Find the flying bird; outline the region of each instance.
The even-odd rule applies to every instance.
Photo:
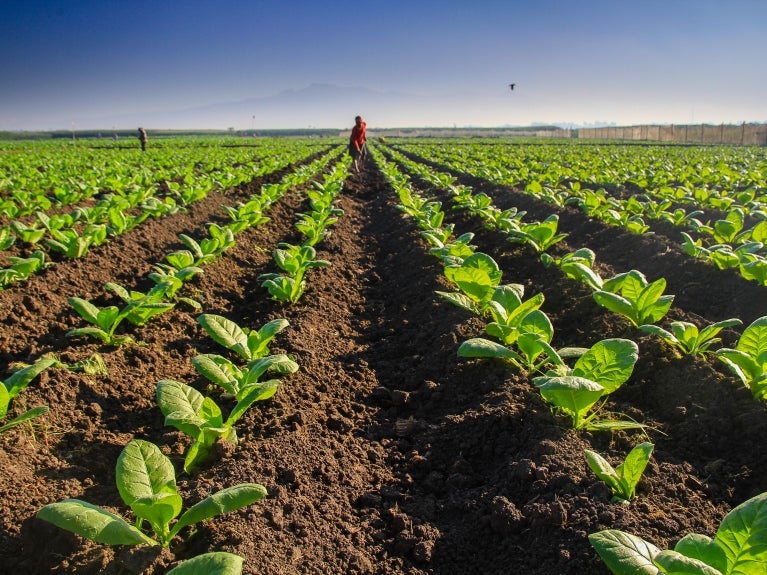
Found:
[[[509,83],[509,86],[512,92],[514,89],[516,84],[515,83],[511,83],[510,85]]]

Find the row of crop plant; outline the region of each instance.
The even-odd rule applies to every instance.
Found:
[[[670,174],[657,189],[650,186],[659,184],[629,171],[627,166],[617,173],[614,164],[609,168],[593,160],[591,147],[577,146],[566,159],[557,161],[559,149],[546,148],[552,156],[542,159],[540,149],[535,160],[517,154],[510,158],[503,155],[509,148],[488,152],[488,147],[463,148],[460,155],[454,151],[455,147],[446,146],[441,150],[428,146],[409,146],[405,149],[444,163],[452,168],[505,185],[514,185],[543,200],[558,206],[575,205],[589,216],[613,226],[620,226],[634,233],[641,234],[650,231],[649,220],[666,222],[686,230],[680,232],[682,248],[691,256],[702,259],[721,269],[736,269],[746,279],[767,285],[767,183],[759,170],[766,165],[755,160],[750,164],[741,159],[740,177],[716,181],[727,188],[718,192],[704,185],[671,183],[674,165],[663,166]],[[716,162],[716,170],[700,170],[714,178],[725,168],[723,159],[702,157],[698,160]],[[619,193],[609,193],[605,187],[594,187],[606,179],[605,186],[630,186],[632,191],[621,188]],[[615,163],[641,160],[607,154]],[[722,215],[705,218],[701,207],[718,211]],[[589,175],[589,169],[604,171]],[[594,178],[593,174],[600,173],[602,179]],[[523,170],[519,164],[528,161]],[[646,185],[637,190],[640,181]],[[525,151],[513,147],[514,152]]]
[[[237,443],[236,423],[254,402],[270,398],[276,391],[280,381],[273,377],[295,372],[299,366],[285,354],[270,354],[268,345],[273,337],[288,326],[286,320],[276,319],[257,329],[246,329],[219,315],[204,312],[197,320],[211,338],[245,363],[217,354],[202,354],[191,359],[194,367],[213,387],[205,394],[179,381],[164,379],[157,383],[157,402],[167,425],[173,426],[189,436],[191,441],[186,450],[184,470],[190,471],[207,460],[217,439]],[[45,505],[38,513],[38,517],[93,541],[110,545],[158,545],[168,547],[172,539],[200,522],[254,503],[266,496],[265,487],[255,483],[238,484],[215,493],[182,512],[183,502],[176,486],[175,471],[171,462],[154,443],[133,438],[124,448],[118,459],[116,481],[120,496],[136,517],[134,524],[102,508],[76,498]],[[259,225],[269,220],[262,213],[287,191],[307,182],[340,154],[337,148],[296,173],[286,175],[279,185],[263,185],[261,193],[234,208],[224,208],[232,220],[231,227],[217,227],[221,234],[197,241],[188,236],[181,239],[189,249],[169,253],[153,274],[166,279],[157,282],[158,291],[166,290],[169,277],[185,281],[202,272],[201,266],[212,261],[234,245],[233,233],[247,228],[246,223]],[[147,296],[113,284],[112,290],[127,299],[125,308],[98,309],[85,300],[70,297],[70,302],[84,317],[96,320],[111,317],[147,319],[154,314],[147,309],[169,309],[172,303],[149,302]],[[214,552],[204,554],[184,562],[169,572],[175,575],[189,573],[240,573],[243,559],[232,553]],[[131,336],[114,336],[113,326],[93,326],[69,331],[70,336],[93,335],[112,345],[126,344]],[[45,358],[13,378],[10,384],[27,383],[56,360],[52,358]],[[335,166],[328,181],[337,181],[341,169]],[[217,236],[230,238],[222,244],[216,243]],[[272,374],[272,379],[261,381],[264,374]],[[231,402],[236,403],[228,409],[222,406]],[[220,397],[220,404],[213,400],[214,395]]]
[[[576,348],[553,349],[550,344],[553,334],[552,323],[540,308],[543,303],[542,293],[525,299],[522,284],[501,284],[502,272],[490,256],[474,250],[470,243],[472,234],[463,234],[454,239],[452,226],[442,227],[441,203],[418,196],[392,165],[381,160],[383,170],[400,197],[401,209],[416,219],[431,247],[430,253],[442,259],[445,276],[459,291],[438,293],[447,300],[482,317],[491,316],[485,332],[502,343],[475,337],[459,345],[458,356],[470,358],[499,358],[532,375],[539,373],[532,381],[547,402],[557,411],[570,417],[574,429],[608,430],[642,428],[642,424],[603,411],[607,398],[630,377],[638,356],[637,344],[627,339],[601,340],[588,349]],[[609,529],[590,534],[589,541],[615,575],[635,573],[750,573],[751,565],[763,570],[766,560],[763,542],[767,536],[767,492],[740,504],[725,517],[713,539],[701,534],[689,534],[679,540],[674,549],[662,550],[630,533]],[[614,467],[602,456],[591,450],[584,451],[591,470],[607,484],[617,501],[627,501],[635,495],[635,489],[650,459],[654,445],[643,441],[632,449],[621,464]],[[563,360],[577,358],[572,368]]]
[[[665,277],[649,281],[641,271],[634,269],[616,274],[609,278],[602,278],[595,268],[595,253],[587,248],[579,248],[556,258],[545,251],[565,238],[567,234],[557,233],[558,217],[553,214],[541,222],[524,223],[524,213],[513,208],[502,211],[492,205],[492,200],[485,194],[473,194],[469,186],[454,186],[451,174],[435,171],[393,152],[396,159],[430,183],[452,193],[453,203],[457,209],[464,209],[485,221],[485,226],[508,235],[510,241],[525,244],[539,254],[542,262],[548,266],[554,265],[560,268],[567,277],[581,282],[590,288],[597,304],[625,318],[636,328],[659,337],[683,355],[704,357],[712,352],[728,366],[733,373],[751,392],[756,399],[767,399],[767,332],[767,316],[756,318],[742,333],[735,348],[712,349],[720,340],[717,336],[724,329],[742,325],[740,318],[731,318],[701,326],[685,321],[670,322],[668,330],[656,325],[668,312],[674,299],[673,295],[664,295],[666,284]]]
[[[159,169],[156,177],[163,176],[145,185],[126,186],[118,192],[102,193],[98,191],[114,185],[106,176],[100,184],[91,188],[101,196],[94,205],[82,205],[69,212],[48,213],[40,209],[34,213],[35,219],[26,223],[20,219],[14,219],[6,226],[0,228],[0,252],[5,252],[19,240],[27,250],[27,255],[6,255],[9,265],[0,271],[0,289],[14,282],[22,281],[51,264],[50,253],[57,252],[69,259],[84,257],[92,246],[97,246],[134,228],[150,217],[157,218],[184,210],[188,205],[205,197],[214,189],[226,189],[251,180],[254,175],[264,175],[266,170],[280,169],[306,155],[308,148],[297,146],[292,155],[281,154],[279,161],[272,158],[254,170],[254,159],[248,164],[241,164],[233,171],[218,164],[214,171],[198,173],[179,167],[175,176]],[[160,184],[167,189],[162,198],[157,196]]]

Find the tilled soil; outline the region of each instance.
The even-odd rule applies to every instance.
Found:
[[[483,335],[484,322],[438,297],[436,290],[452,291],[412,220],[396,209],[396,196],[371,159],[361,174],[350,174],[337,204],[345,212],[317,250],[332,266],[309,271],[307,291],[297,305],[272,302],[257,277],[276,270],[271,253],[278,242],[299,243],[294,214],[306,210],[306,196],[297,189],[271,208],[268,223],[237,235],[237,245],[195,278],[186,294],[198,299],[205,310],[254,329],[275,318],[286,318],[291,326],[276,336],[270,350],[293,355],[301,370],[284,378],[274,398],[254,405],[237,424],[239,446],[222,446],[208,466],[189,476],[180,470],[189,438],[165,425],[154,396],[158,380],[173,379],[206,389],[189,359],[200,353],[225,353],[196,322],[197,312],[181,306],[130,332],[140,344],[113,349],[63,335],[82,323],[66,301],[71,295],[109,303],[103,284],[110,281],[146,291],[151,285],[146,274],[170,251],[182,248],[178,233],[200,237],[207,221],[225,222],[221,204],[234,205],[279,175],[207,197],[180,214],[152,222],[95,250],[81,260],[59,263],[22,285],[0,292],[0,359],[5,366],[52,352],[70,364],[98,353],[105,359],[108,376],[49,368],[17,398],[14,409],[49,404],[46,416],[0,435],[0,573],[163,574],[179,561],[210,551],[228,551],[243,556],[247,574],[607,574],[607,570],[587,541],[588,534],[608,527],[630,531],[665,549],[689,531],[713,536],[722,518],[736,505],[767,489],[767,412],[718,360],[679,358],[669,348],[596,305],[588,289],[543,266],[536,255],[450,208],[448,195],[424,188],[423,192],[440,198],[457,233],[475,232],[474,244],[499,262],[506,283],[523,283],[527,294],[545,293],[544,307],[555,328],[554,347],[587,346],[607,337],[628,337],[639,343],[640,358],[630,381],[610,398],[607,408],[648,424],[647,434],[575,432],[546,405],[526,375],[498,362],[460,360],[455,353],[462,340]],[[131,438],[152,440],[173,460],[186,508],[218,489],[244,482],[262,483],[270,493],[265,500],[183,532],[168,549],[107,547],[80,538],[34,517],[42,505],[74,496],[131,519],[115,487],[115,462]],[[746,324],[767,313],[767,291],[740,278],[690,260],[664,234],[637,236],[593,222],[574,209],[558,210],[514,191],[462,175],[462,182],[491,195],[501,207],[517,205],[536,220],[556,211],[568,238],[554,252],[591,247],[603,271],[641,270],[649,278],[665,277],[676,301],[668,318],[711,322],[737,316]],[[617,465],[634,444],[649,438],[655,445],[653,458],[630,505],[612,503],[609,491],[587,467],[583,448],[596,450]],[[735,344],[739,329],[723,334],[727,345]]]

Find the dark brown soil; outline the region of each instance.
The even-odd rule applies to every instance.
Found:
[[[208,467],[191,476],[180,471],[188,438],[165,424],[154,397],[157,380],[171,378],[205,389],[189,360],[199,353],[223,353],[195,321],[198,313],[182,306],[128,331],[142,344],[113,349],[63,336],[83,324],[66,301],[71,296],[110,302],[102,286],[110,280],[142,291],[151,287],[146,275],[168,252],[182,248],[178,233],[201,237],[206,222],[223,220],[222,204],[234,205],[259,189],[261,181],[206,198],[183,213],[152,222],[95,250],[82,260],[59,263],[26,283],[0,292],[0,377],[8,378],[10,364],[53,352],[70,364],[99,352],[110,375],[91,376],[62,369],[48,369],[17,398],[12,410],[47,403],[48,415],[0,435],[0,573],[163,574],[179,561],[209,551],[231,551],[245,558],[244,574],[608,574],[586,535],[604,528],[620,528],[667,548],[689,531],[713,536],[723,516],[738,503],[767,490],[767,412],[717,359],[679,359],[669,348],[596,305],[588,289],[541,265],[536,255],[448,209],[457,233],[475,231],[474,245],[499,261],[506,283],[524,283],[527,294],[545,293],[544,309],[555,327],[555,346],[588,346],[607,337],[630,337],[639,343],[640,358],[631,380],[610,399],[608,408],[645,422],[656,452],[631,504],[612,504],[608,489],[588,470],[583,449],[594,449],[617,464],[644,435],[575,432],[545,404],[527,376],[497,362],[460,360],[455,352],[464,339],[483,335],[483,322],[436,296],[435,290],[449,290],[439,260],[429,255],[414,223],[395,208],[396,198],[371,159],[362,174],[351,174],[337,203],[346,212],[317,251],[333,265],[310,271],[307,292],[296,306],[273,302],[256,277],[275,270],[270,251],[281,241],[297,243],[294,214],[307,208],[300,190],[289,194],[269,211],[269,223],[238,235],[236,248],[206,267],[187,293],[201,301],[205,312],[223,315],[243,326],[259,327],[273,318],[286,318],[291,326],[276,337],[271,351],[293,354],[301,371],[283,378],[276,396],[251,408],[237,425],[240,445],[221,451]],[[153,548],[110,548],[77,537],[34,517],[44,504],[75,496],[131,519],[115,487],[115,462],[125,444],[134,437],[153,441],[174,461],[186,507],[219,489],[247,481],[266,485],[268,498],[248,508],[208,521],[163,552]],[[746,324],[767,313],[767,290],[687,258],[664,236],[638,236],[604,226],[568,209],[560,212],[562,230],[570,234],[558,251],[590,246],[604,270],[641,269],[649,279],[665,276],[676,299],[669,318],[710,321],[739,316]],[[464,177],[463,182],[492,195],[500,205],[517,205],[536,220],[556,211],[516,192]],[[725,333],[725,344],[734,344],[740,330]]]

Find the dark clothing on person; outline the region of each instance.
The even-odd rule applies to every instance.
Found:
[[[146,131],[143,127],[138,129],[139,134],[139,138],[141,145],[142,152],[143,151],[145,151],[148,138]]]

